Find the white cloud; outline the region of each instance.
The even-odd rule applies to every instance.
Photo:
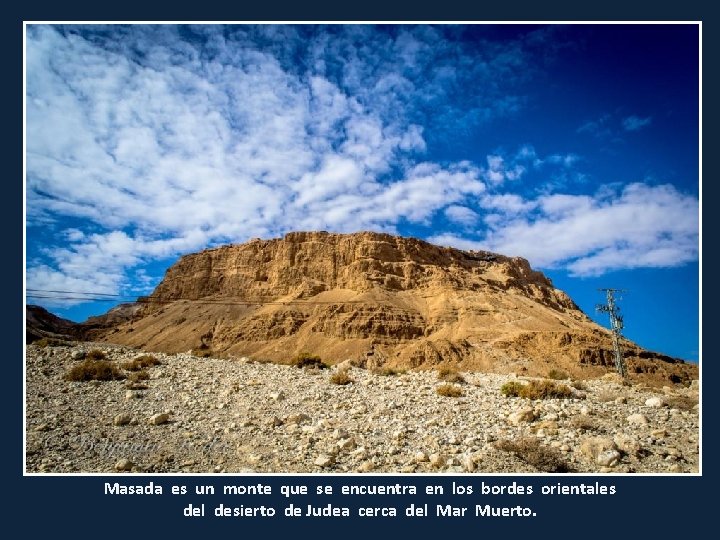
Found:
[[[632,116],[627,117],[622,120],[622,124],[623,128],[627,131],[637,131],[651,124],[652,120],[652,117],[641,117],[634,115],[630,115]]]
[[[611,270],[645,267],[675,267],[696,260],[698,255],[699,206],[696,198],[681,193],[669,185],[657,186],[635,183],[609,198],[606,192],[596,197],[580,195],[548,195],[513,207],[525,210],[524,214],[492,220],[490,230],[482,240],[470,240],[451,235],[438,235],[432,240],[459,247],[490,250],[509,255],[523,256],[537,266],[547,268],[566,267],[573,275],[598,275]],[[529,211],[534,208],[540,212]]]
[[[452,205],[444,209],[445,216],[451,221],[455,223],[469,227],[476,224],[479,218],[478,214],[466,206]]]

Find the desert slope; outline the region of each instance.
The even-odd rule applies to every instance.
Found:
[[[220,356],[245,356],[285,363],[302,351],[318,354],[331,364],[348,360],[360,365],[423,368],[450,363],[461,369],[542,375],[557,367],[577,377],[592,377],[612,369],[611,343],[607,330],[592,322],[563,291],[557,290],[543,274],[533,270],[525,259],[486,252],[466,251],[436,246],[420,240],[377,233],[335,234],[323,232],[294,232],[273,240],[253,240],[244,244],[225,246],[184,256],[174,264],[134,318],[112,326],[94,338],[171,354],[203,347]],[[688,381],[697,377],[697,367],[647,351],[626,341],[626,358],[631,373],[663,381]]]

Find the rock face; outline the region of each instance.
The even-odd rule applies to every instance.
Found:
[[[172,266],[154,292],[142,301],[144,308],[96,333],[94,338],[171,354],[201,347],[223,356],[249,356],[258,359],[286,362],[301,351],[317,354],[330,364],[351,360],[355,365],[424,368],[440,364],[452,364],[459,368],[542,375],[559,366],[575,377],[596,376],[614,368],[608,331],[592,322],[563,291],[557,290],[542,273],[532,270],[527,261],[487,252],[464,251],[436,246],[420,240],[376,233],[336,234],[321,232],[297,232],[272,240],[254,240],[244,244],[220,247],[185,256]],[[646,351],[629,342],[625,344],[629,372],[681,383],[697,377],[697,367]]]

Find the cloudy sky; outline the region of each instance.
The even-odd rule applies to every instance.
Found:
[[[82,296],[120,295],[129,298],[151,291],[178,255],[225,243],[276,237],[293,230],[382,231],[419,237],[440,244],[523,256],[548,275],[598,321],[608,324],[593,308],[602,298],[597,287],[623,287],[627,335],[645,347],[690,359],[698,359],[699,162],[698,157],[698,28],[692,25],[497,25],[433,26],[429,25],[93,26],[28,25],[26,35],[26,277],[29,300],[76,321],[107,310],[113,302],[85,301]]]

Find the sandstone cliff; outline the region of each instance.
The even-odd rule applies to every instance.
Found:
[[[224,356],[243,356],[285,362],[301,351],[315,353],[331,363],[350,360],[357,364],[421,368],[450,363],[459,368],[544,375],[552,368],[560,368],[577,377],[596,376],[612,368],[611,342],[607,330],[592,322],[565,293],[555,288],[542,273],[532,270],[527,261],[488,252],[466,251],[436,246],[420,240],[367,232],[347,235],[322,232],[296,232],[279,239],[250,241],[244,244],[225,246],[184,256],[166,272],[165,277],[132,320],[116,324],[101,336],[108,341],[166,352],[179,352],[202,347]],[[625,348],[630,373],[651,375],[658,380],[684,381],[697,376],[697,366],[646,351],[627,341]]]

